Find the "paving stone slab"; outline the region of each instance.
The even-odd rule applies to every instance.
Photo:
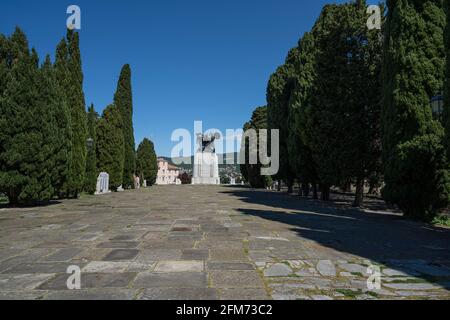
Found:
[[[441,288],[437,286],[429,283],[384,283],[383,286],[391,289],[400,290],[436,290]]]
[[[207,274],[202,272],[165,273],[142,272],[144,273],[139,273],[134,283],[134,288],[159,288],[163,287],[170,288],[204,288],[208,287],[208,283]]]
[[[0,291],[6,291],[8,290],[15,291],[19,289],[24,291],[31,290],[35,289],[45,282],[54,277],[54,274],[22,274],[18,275],[0,274]]]
[[[148,288],[150,289],[145,289],[143,293],[139,296],[138,300],[186,300],[190,301],[213,300],[217,300],[217,293],[215,289],[211,288]]]
[[[116,249],[118,250],[113,250],[106,255],[102,260],[105,261],[130,261],[135,259],[138,255],[140,251],[139,250],[131,249]]]
[[[52,291],[45,295],[43,299],[46,300],[71,300],[90,301],[119,300],[117,301],[129,300],[133,300],[138,296],[138,291],[134,290],[126,289],[119,289],[97,289],[81,290],[59,291]]]
[[[181,259],[184,260],[208,260],[209,258],[209,250],[207,249],[183,249]]]
[[[255,270],[255,266],[249,263],[229,262],[212,262],[212,261],[207,263],[207,268],[212,271],[225,270],[231,271],[236,270]]]
[[[329,260],[320,260],[317,265],[317,269],[319,273],[323,276],[328,277],[335,277],[336,275],[336,270],[335,266],[333,262]]]
[[[79,254],[83,251],[83,249],[77,248],[63,248],[54,253],[47,256],[39,260],[41,262],[65,262],[70,260]]]
[[[293,270],[288,266],[285,264],[281,263],[278,263],[274,264],[269,264],[265,270],[264,271],[264,276],[267,277],[285,277],[293,274]]]
[[[269,300],[271,299],[264,288],[223,288],[219,290],[219,296],[221,300],[232,300],[230,301],[239,300],[251,301],[254,300]]]
[[[39,300],[43,298],[47,293],[47,291],[31,290],[33,291],[0,291],[0,301],[11,301],[16,300],[20,301],[25,300]]]
[[[89,263],[81,270],[83,274],[84,273],[116,273],[125,272],[128,268],[130,266],[130,262],[119,262],[99,261],[93,261]]]
[[[136,261],[140,262],[151,261],[172,260],[180,260],[182,255],[182,251],[177,249],[142,249],[139,255],[136,259]]]
[[[136,276],[136,273],[81,273],[81,289],[102,288],[127,288]],[[67,281],[70,275],[66,274],[58,274],[57,276],[38,287],[41,290],[68,290],[67,285]]]
[[[258,273],[254,271],[210,271],[210,276],[213,287],[220,288],[260,288],[264,287],[264,284],[260,277]]]
[[[168,273],[175,272],[177,273],[182,272],[203,272],[204,270],[204,262],[202,261],[162,261],[157,263],[154,272]]]
[[[97,245],[98,248],[103,248],[122,249],[133,249],[137,247],[139,243],[138,242],[130,241],[126,241],[128,242],[122,241],[123,242],[116,241],[118,242],[103,242]]]

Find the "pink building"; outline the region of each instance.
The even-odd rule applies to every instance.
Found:
[[[160,158],[159,160],[158,158],[158,171],[156,184],[158,185],[162,185],[181,184],[181,182],[178,178],[180,174],[180,169],[172,165],[166,160]]]

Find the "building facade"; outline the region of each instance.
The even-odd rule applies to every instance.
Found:
[[[180,169],[170,164],[167,160],[163,159],[158,159],[158,171],[156,184],[159,185],[170,185],[181,184],[181,183],[180,179],[179,181]]]

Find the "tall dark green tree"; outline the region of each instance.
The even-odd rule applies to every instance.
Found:
[[[87,132],[86,109],[83,88],[83,78],[80,49],[79,46],[79,34],[71,30],[68,30],[66,39],[63,39],[57,47],[55,67],[57,71],[57,77],[60,86],[65,95],[65,99],[69,110],[72,134],[71,153],[69,176],[61,194],[68,197],[77,197],[83,189],[86,166],[87,148],[86,144],[87,140]]]
[[[270,78],[267,90],[267,125],[270,130],[279,130],[280,143],[279,147],[280,161],[280,165],[279,172],[272,178],[279,180],[283,180],[288,186],[288,192],[291,194],[295,176],[289,162],[288,145],[289,126],[287,125],[289,116],[289,104],[292,92],[295,86],[295,69],[294,64],[298,51],[296,47],[289,52],[285,64],[277,69],[277,70]]]
[[[244,133],[248,133],[249,130],[254,130],[257,141],[252,143],[251,142],[250,135],[244,135],[241,145],[241,161],[240,168],[245,180],[254,188],[265,188],[272,182],[270,177],[261,175],[261,169],[263,166],[260,161],[259,152],[259,129],[267,129],[267,106],[263,107],[259,107],[253,112],[251,120],[244,125]],[[256,163],[251,163],[250,153],[257,155]]]
[[[130,188],[134,187],[134,177],[136,169],[136,163],[135,144],[133,124],[132,117],[133,119],[133,103],[132,98],[131,75],[131,67],[127,64],[122,68],[114,99],[115,106],[119,109],[123,119],[123,131],[125,147],[124,156],[123,186],[126,188]]]
[[[98,172],[105,172],[109,174],[110,181],[110,187],[114,192],[121,186],[123,181],[124,153],[124,141],[122,129],[123,125],[120,111],[115,105],[110,105],[104,110],[101,118],[97,122],[97,158]]]
[[[138,147],[137,153],[136,168],[138,176],[140,177],[142,182],[145,180],[147,181],[147,186],[153,186],[156,182],[158,169],[157,158],[153,142],[146,138],[145,138]]]
[[[442,208],[447,206],[450,188],[448,174],[448,164],[443,146],[444,130],[440,122],[433,120],[430,99],[443,88],[443,83],[445,66],[444,31],[446,20],[442,1],[387,0],[388,11],[385,34],[385,41],[383,65],[383,152],[385,172],[385,186],[383,193],[386,200],[399,206],[406,216],[429,220]]]
[[[64,123],[67,119],[64,106],[59,99],[52,68],[48,57],[42,68],[39,68],[39,59],[34,49],[30,52],[25,34],[19,28],[12,35],[8,40],[5,36],[0,37],[0,72],[2,76],[0,80],[0,125],[2,129],[0,133],[0,192],[6,194],[11,204],[31,204],[52,199],[61,177],[65,171],[64,146],[65,138]]]
[[[305,135],[306,127],[306,116],[305,111],[310,102],[315,76],[315,49],[313,33],[305,33],[299,44],[297,52],[297,56],[294,61],[295,73],[295,85],[293,89],[289,103],[288,126],[287,148],[289,157],[289,164],[294,176],[298,179],[301,184],[302,190],[301,194],[305,196],[309,196],[309,186],[313,185],[314,197],[317,198],[317,186],[318,180],[316,168],[311,151],[307,144],[307,140]]]
[[[87,117],[88,139],[88,151],[86,165],[85,183],[84,188],[85,192],[90,194],[94,194],[96,190],[96,186],[97,178],[99,173],[97,169],[97,160],[96,151],[97,147],[96,138],[97,140],[96,130],[98,115],[94,108],[93,103],[89,108]]]
[[[39,103],[43,106],[40,108],[48,110],[43,115],[45,123],[42,128],[48,130],[42,133],[49,139],[48,148],[44,149],[46,159],[45,164],[46,170],[50,173],[55,195],[58,195],[67,180],[69,175],[71,148],[72,135],[69,112],[64,95],[58,83],[56,69],[52,64],[48,55],[40,71],[38,86],[39,92]]]
[[[307,142],[312,152],[322,186],[324,199],[328,198],[329,187],[342,185],[351,180],[356,184],[357,189],[354,206],[362,206],[365,181],[379,166],[381,153],[380,132],[380,123],[381,105],[379,101],[381,82],[379,77],[381,66],[381,36],[378,30],[370,31],[367,27],[366,1],[360,1],[339,5],[326,5],[314,30],[316,47],[315,78],[310,103],[306,111],[308,119],[306,128]]]

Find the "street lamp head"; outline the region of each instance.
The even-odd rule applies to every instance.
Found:
[[[92,138],[88,138],[87,141],[87,145],[88,149],[91,149],[93,147],[94,141]]]
[[[442,117],[444,110],[444,98],[442,94],[443,93],[440,93],[431,98],[430,104],[432,109],[433,115],[439,119]]]

